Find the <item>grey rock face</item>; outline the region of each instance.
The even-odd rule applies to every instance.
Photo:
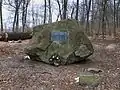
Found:
[[[40,61],[57,66],[62,65],[74,63],[85,59],[89,57],[89,56],[93,54],[94,50],[92,45],[90,41],[82,31],[83,28],[82,28],[76,20],[64,20],[56,22],[55,23],[38,26],[34,27],[34,30],[32,39],[29,47],[25,49],[26,54],[29,55],[32,60],[36,60]]]

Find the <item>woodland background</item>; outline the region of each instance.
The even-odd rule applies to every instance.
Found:
[[[0,18],[1,32],[9,31],[16,32],[23,32],[26,30],[31,30],[34,26],[46,23],[50,23],[61,20],[66,19],[75,19],[79,21],[80,21],[81,25],[83,25],[85,29],[84,30],[85,33],[90,36],[97,36],[101,35],[104,40],[107,35],[114,37],[115,39],[118,35],[120,24],[120,0],[72,0],[74,1],[68,0],[47,0],[41,1],[44,3],[37,2],[37,0],[35,4],[35,0],[0,0]],[[5,13],[7,14],[3,16],[3,12],[4,8],[10,13]]]

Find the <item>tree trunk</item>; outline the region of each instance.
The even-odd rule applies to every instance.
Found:
[[[36,26],[35,25],[35,21],[34,14],[34,8],[32,4],[32,27]]]
[[[120,0],[118,0],[117,4],[116,13],[116,26],[118,29],[119,25],[119,12]]]
[[[93,35],[94,23],[95,25],[94,20],[95,11],[94,8],[95,8],[94,5],[95,5],[94,2],[95,4],[94,0],[92,0],[92,6],[91,19],[91,31],[90,29],[91,35]]]
[[[78,20],[78,16],[79,4],[79,0],[77,0],[76,12],[76,14],[75,19]]]
[[[1,28],[1,32],[3,32],[3,24],[2,11],[2,0],[0,2],[0,18]]]
[[[107,16],[106,17],[106,23],[108,26],[108,31],[109,29],[108,33],[110,37],[111,35],[111,30],[109,26],[111,26],[109,24],[109,20]]]
[[[14,4],[15,2],[15,14],[13,23],[13,27],[12,31],[15,32],[15,29],[16,29],[17,33],[18,32],[19,26],[19,10],[22,0],[15,0]],[[16,24],[16,28],[15,27],[15,23]]]
[[[28,7],[30,0],[28,1],[29,0],[25,1],[27,0],[23,0],[23,5],[22,18],[22,26],[23,24],[22,31],[24,32],[26,24],[27,12]]]
[[[17,10],[15,10],[15,13],[14,18],[12,31],[15,32],[15,26],[17,14]]]
[[[115,19],[116,15],[116,7],[115,0],[114,1],[114,30],[113,33],[115,38],[116,36],[116,17]]]
[[[71,15],[71,19],[73,19],[74,10],[74,6],[72,9]]]
[[[51,4],[50,0],[48,0],[49,6],[49,23],[52,23],[52,15],[51,8]]]
[[[57,22],[59,18],[59,13],[58,13],[56,21]]]
[[[88,32],[89,28],[89,16],[91,5],[91,0],[89,0],[89,5],[87,7],[87,17],[86,26],[86,30],[87,34],[91,35],[90,34],[89,30]]]
[[[83,0],[83,3],[82,8],[83,6],[82,10],[81,23],[82,24],[86,23],[85,22],[85,0]]]
[[[46,10],[47,4],[46,0],[44,0],[44,25],[46,22],[46,16],[47,8]]]
[[[24,33],[25,23],[25,0],[23,0],[23,4],[22,13],[22,30]]]
[[[57,2],[59,9],[59,14],[61,21],[62,19],[62,17],[60,4],[59,0],[57,0]]]
[[[66,19],[67,15],[67,0],[64,0],[63,3],[63,19]]]
[[[103,11],[102,16],[102,37],[104,40],[105,36],[105,29],[106,25],[105,20],[105,16],[106,8],[107,0],[103,0],[102,5],[103,10],[101,11]]]
[[[17,9],[17,14],[16,25],[16,32],[18,32],[19,26],[19,9]]]

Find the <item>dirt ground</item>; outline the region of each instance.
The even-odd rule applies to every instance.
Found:
[[[0,90],[90,90],[86,88],[88,87],[83,87],[76,83],[75,78],[78,77],[79,73],[88,69],[89,68],[98,68],[103,70],[103,80],[99,86],[96,90],[120,90],[120,44],[119,42],[115,42],[110,40],[106,41],[102,41],[98,40],[91,43],[93,44],[95,50],[94,54],[89,58],[91,60],[89,60],[75,64],[64,66],[55,67],[50,65],[45,64],[41,62],[34,61],[28,60],[24,60],[23,58],[25,54],[24,53],[24,48],[28,46],[29,40],[24,40],[26,41],[22,41],[22,43],[16,43],[0,42]]]

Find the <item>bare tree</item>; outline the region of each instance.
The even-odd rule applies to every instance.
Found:
[[[96,1],[92,0],[92,6],[91,19],[91,36],[93,33],[92,29],[94,29],[94,18],[95,12],[94,7],[95,9],[94,5],[95,7],[95,2]]]
[[[48,1],[44,0],[44,25],[46,22],[46,18],[47,6],[47,2]]]
[[[35,13],[33,3],[32,4],[32,12],[31,10],[32,14],[32,27],[34,27],[35,23],[35,18],[34,17]]]
[[[49,21],[47,22],[52,23],[52,15],[51,8],[51,4],[50,0],[48,0],[49,8]]]
[[[87,14],[85,15],[87,15],[86,28],[86,32],[89,32],[90,35],[90,32],[88,31],[89,27],[89,16],[91,5],[91,0],[89,0],[89,4],[87,6]]]
[[[23,0],[23,6],[22,10],[23,8],[22,13],[22,24],[23,28],[22,26],[23,33],[26,25],[27,12],[28,6],[30,2],[30,0]]]
[[[113,19],[114,23],[113,21],[114,25],[114,31],[113,32],[115,38],[116,36],[116,2],[115,4],[116,0],[114,0],[114,21]]]
[[[60,17],[61,21],[62,19],[62,14],[60,2],[59,0],[56,0],[58,5],[59,10],[58,19],[60,15]]]
[[[0,0],[0,18],[1,28],[1,32],[3,32],[3,24],[2,11],[2,4],[3,0]]]
[[[83,0],[82,4],[81,5],[82,9],[81,7],[81,12],[82,14],[80,18],[80,21],[82,25],[85,23],[85,15],[86,11],[85,13],[85,8],[86,4],[85,6],[85,0]]]
[[[102,5],[102,12],[103,10],[102,17],[102,37],[104,40],[105,36],[105,29],[106,25],[105,20],[105,16],[106,10],[107,0],[103,0]]]
[[[76,14],[75,19],[78,20],[78,16],[79,4],[79,0],[77,0],[76,12]]]
[[[63,0],[63,19],[66,19],[67,13],[67,4],[68,0]]]
[[[116,26],[118,29],[119,25],[119,12],[120,0],[118,0],[117,4],[116,13]]]
[[[15,31],[18,32],[19,24],[19,12],[20,6],[22,2],[22,0],[8,0],[7,3],[8,1],[8,5],[9,5],[13,8],[15,9],[14,18],[13,22],[13,26],[12,31],[15,32]],[[15,26],[16,24],[16,28]]]
[[[71,19],[73,19],[73,16],[75,7],[72,7],[71,15]]]

